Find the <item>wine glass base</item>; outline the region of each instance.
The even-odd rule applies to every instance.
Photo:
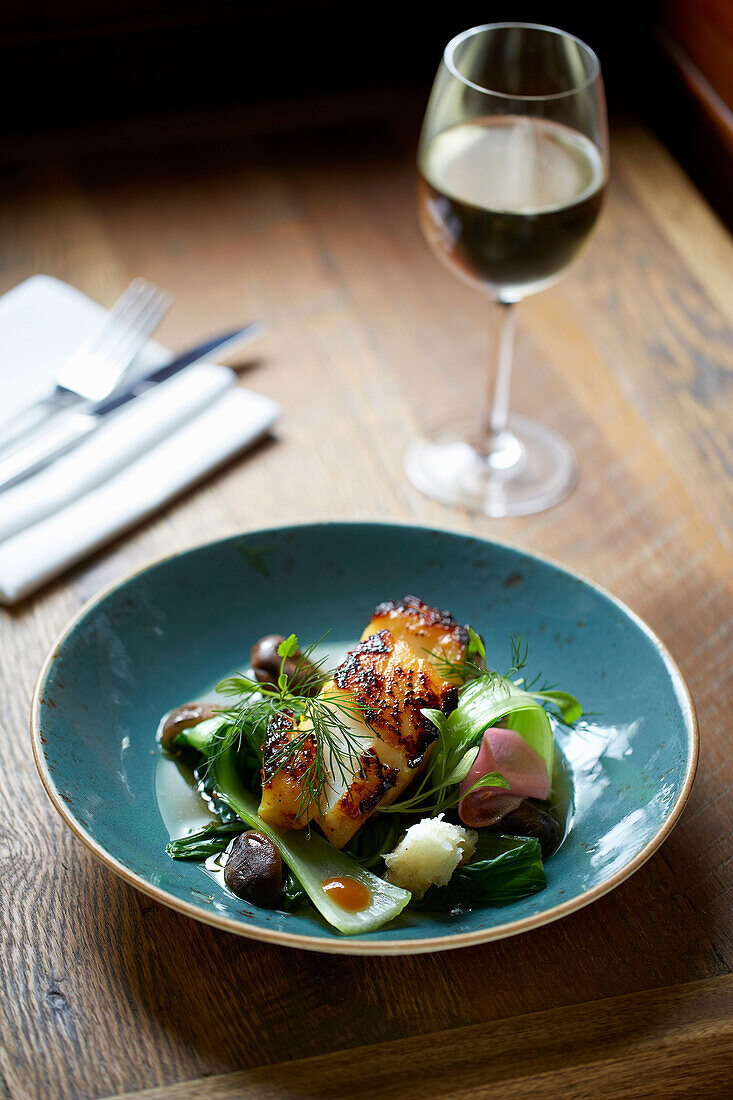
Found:
[[[468,420],[455,419],[409,442],[404,459],[405,469],[412,484],[426,495],[443,503],[496,518],[531,514],[548,508],[563,499],[573,488],[577,479],[577,465],[572,447],[556,430],[540,422],[512,414],[503,441],[500,455],[484,456],[468,440],[475,437],[475,426]],[[513,458],[507,466],[501,459],[508,455]]]

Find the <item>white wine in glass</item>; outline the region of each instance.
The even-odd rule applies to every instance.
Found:
[[[478,419],[469,417],[443,424],[411,442],[406,455],[406,471],[417,488],[439,500],[497,517],[535,512],[560,500],[574,486],[576,469],[572,448],[552,427],[508,413],[515,302],[556,282],[584,245],[601,210],[608,174],[608,144],[604,97],[598,61],[588,47],[570,35],[543,26],[503,23],[474,28],[453,39],[446,49],[427,110],[418,152],[418,204],[421,227],[433,251],[453,272],[497,303],[498,315],[489,397]]]

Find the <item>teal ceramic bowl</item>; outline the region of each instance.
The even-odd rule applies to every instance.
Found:
[[[623,604],[590,581],[515,547],[438,530],[376,523],[332,523],[261,530],[194,548],[147,567],[97,596],[71,622],[48,655],[37,684],[32,711],[32,742],[41,780],[63,819],[101,861],[151,897],[192,917],[255,939],[306,949],[353,954],[400,954],[456,948],[512,935],[555,920],[599,898],[637,870],[669,834],[689,794],[697,759],[697,729],[690,695],[672,658],[647,626]],[[326,631],[340,645],[356,641],[377,603],[411,593],[483,631],[489,663],[510,664],[510,636],[518,633],[529,648],[529,668],[577,695],[590,715],[573,730],[556,730],[572,784],[567,838],[547,864],[548,886],[542,893],[503,907],[480,908],[455,916],[405,912],[393,923],[372,934],[343,938],[310,911],[289,914],[258,909],[224,891],[199,865],[174,861],[164,852],[169,836],[156,796],[160,756],[154,739],[161,714],[206,692],[220,677],[245,664],[252,641],[269,632],[295,633],[303,640],[319,639]]]

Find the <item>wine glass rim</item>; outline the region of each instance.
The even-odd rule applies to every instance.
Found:
[[[443,59],[450,72],[465,85],[485,94],[508,100],[536,102],[561,99],[579,93],[591,85],[600,75],[600,62],[595,52],[581,39],[570,33],[548,25],[534,23],[506,21],[478,25],[461,32],[449,41],[444,50]],[[455,51],[464,41],[480,32],[506,28],[541,30],[573,41],[585,51],[591,62],[591,71],[584,81],[564,91],[539,95],[529,95],[501,92],[481,85],[471,80],[459,71],[454,59]]]

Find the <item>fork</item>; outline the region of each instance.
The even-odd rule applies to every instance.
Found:
[[[170,306],[174,296],[141,278],[136,278],[113,306],[101,324],[62,365],[57,374],[56,386],[51,393],[35,402],[17,416],[0,425],[0,451],[17,444],[21,438],[60,413],[92,401],[102,400],[115,390],[139,352]]]

